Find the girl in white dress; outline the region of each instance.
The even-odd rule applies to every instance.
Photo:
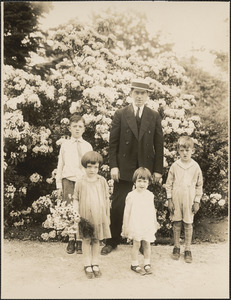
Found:
[[[94,151],[86,152],[80,161],[85,169],[86,174],[76,181],[73,197],[73,203],[75,210],[79,212],[80,216],[92,224],[94,228],[94,233],[93,237],[80,236],[83,238],[82,246],[84,258],[84,270],[88,278],[101,277],[101,272],[99,266],[100,244],[100,240],[106,239],[111,237],[110,226],[110,211],[109,188],[106,179],[98,174],[99,168],[103,161],[102,156],[98,153]]]
[[[150,261],[151,252],[151,248],[150,243],[155,241],[155,234],[157,230],[158,226],[157,225],[156,212],[154,204],[154,194],[147,189],[152,180],[151,172],[146,168],[140,167],[134,172],[133,179],[135,189],[127,195],[125,203],[125,207],[123,219],[122,231],[121,235],[132,240],[133,242],[131,257],[132,257],[131,270],[142,275],[152,273]],[[138,260],[139,249],[142,241],[142,245],[144,254],[144,272],[139,265]]]
[[[185,245],[184,258],[187,263],[191,263],[192,261],[191,245],[193,228],[192,226],[194,215],[199,209],[200,200],[202,196],[202,187],[203,183],[202,172],[198,163],[191,158],[191,157],[194,152],[194,141],[188,136],[182,136],[178,139],[178,143],[177,145],[180,158],[174,162],[170,168],[165,186],[167,194],[168,204],[171,219],[173,223],[174,245],[172,256],[177,261],[180,257],[180,238],[182,222],[183,220],[185,237]]]

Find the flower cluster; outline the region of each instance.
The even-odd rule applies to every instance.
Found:
[[[59,122],[62,124],[69,125],[70,123],[69,119],[65,118],[64,118]]]
[[[216,193],[214,194],[210,194],[209,201],[213,204],[218,203],[219,206],[223,206],[225,203],[225,201],[220,194]]]
[[[43,126],[37,129],[36,127],[35,129],[32,133],[31,135],[32,139],[32,150],[33,154],[37,155],[38,153],[44,155],[48,154],[53,152],[53,147],[51,146],[52,142],[52,139],[49,138],[51,131]]]
[[[205,203],[205,202],[209,202],[214,205],[220,205],[218,206],[223,207],[226,203],[225,199],[223,199],[221,194],[215,193],[213,193],[208,196],[207,194],[203,194],[201,201]]]
[[[4,83],[5,83],[6,107],[11,110],[16,110],[19,104],[24,105],[32,105],[36,108],[40,108],[41,104],[40,96],[45,96],[49,99],[54,100],[54,87],[46,83],[48,82],[41,80],[41,76],[37,76],[19,69],[15,70],[12,66],[7,66],[7,64],[4,68],[4,74],[5,78]],[[11,95],[17,95],[16,97],[12,97]]]
[[[9,215],[11,219],[11,223],[13,223],[13,226],[17,227],[22,226],[25,224],[29,224],[31,221],[31,217],[30,215],[32,210],[31,207],[29,207],[25,210],[19,211],[11,211]]]
[[[42,181],[42,176],[40,175],[36,172],[37,173],[33,173],[30,177],[31,178],[29,178],[32,183],[37,183]]]
[[[11,185],[7,185],[4,189],[4,193],[5,197],[13,199],[14,197],[14,196],[16,189],[13,185],[14,184],[9,184]]]
[[[3,125],[4,129],[5,147],[7,153],[8,151],[8,145],[7,141],[11,141],[9,142],[14,145],[13,146],[10,151],[9,160],[10,164],[17,164],[18,161],[21,161],[25,159],[27,155],[28,149],[28,137],[30,137],[31,133],[31,129],[28,122],[24,122],[23,119],[23,115],[19,112],[11,113],[13,112],[7,112],[4,117],[4,120]]]
[[[51,230],[53,231],[48,232],[50,233],[46,232],[41,234],[41,237],[43,241],[47,241],[51,239],[55,239],[57,235],[55,230]]]
[[[57,172],[57,168],[53,170],[51,174],[51,177],[46,179],[46,182],[49,184],[51,184],[55,181]]]
[[[227,215],[228,206],[228,202],[227,198],[218,193],[213,193],[209,195],[205,193],[202,195],[200,209],[197,217],[204,216],[213,217],[219,217]]]
[[[52,205],[53,201],[52,196],[48,195],[44,196],[39,197],[39,199],[33,202],[32,205],[33,211],[36,213],[43,213],[44,211],[47,212],[47,211]]]
[[[71,233],[76,233],[78,224],[80,221],[80,217],[78,213],[71,204],[65,204],[67,203],[60,200],[58,198],[56,204],[54,207],[50,207],[50,210],[51,214],[48,214],[47,217],[46,221],[43,223],[43,227],[48,229],[52,228],[56,230],[57,231],[62,231],[63,235]]]

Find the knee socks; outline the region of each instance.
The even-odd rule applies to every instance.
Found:
[[[192,224],[184,223],[184,227],[185,239],[185,251],[190,251],[191,247],[192,237],[193,227],[192,229]]]
[[[192,236],[193,231],[192,224],[184,223],[184,227],[185,243],[185,251],[190,251],[191,248]],[[178,221],[173,223],[174,242],[174,246],[178,248],[180,248],[180,243],[181,225],[181,221]]]
[[[175,221],[174,223],[173,221],[173,226],[174,242],[174,247],[180,248],[180,242],[181,226],[181,221]]]
[[[75,234],[70,233],[68,236],[69,236],[69,241],[74,240],[75,240]]]

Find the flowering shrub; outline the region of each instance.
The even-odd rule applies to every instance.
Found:
[[[11,210],[7,216],[5,216],[5,225],[9,226],[14,225],[15,227],[22,226],[28,224],[38,223],[39,224],[45,220],[47,215],[50,211],[50,207],[54,207],[53,206],[57,198],[57,192],[55,189],[51,194],[44,196],[42,196],[31,204],[32,205],[26,208],[28,209],[16,210]],[[22,188],[23,191],[26,188]]]
[[[228,204],[226,200],[222,198],[222,195],[217,193],[208,195],[204,193],[201,200],[201,205],[200,209],[197,214],[197,219],[199,219],[205,217],[219,217],[226,216],[227,214],[228,208]]]
[[[15,227],[22,227],[26,225],[31,224],[40,220],[39,224],[41,224],[45,232],[42,233],[40,238],[44,241],[55,240],[65,240],[71,232],[76,234],[78,227],[82,234],[93,234],[93,228],[73,209],[73,205],[67,204],[56,197],[58,191],[54,190],[51,195],[46,195],[46,197],[41,197],[36,201],[33,202],[31,207],[29,207],[25,210],[17,211],[10,211],[8,219],[8,225],[11,225]],[[157,213],[157,221],[159,225],[159,228],[157,232],[157,236],[172,237],[172,224],[169,218],[168,204],[163,192],[163,186],[159,185],[154,185],[155,205]],[[203,194],[199,211],[195,216],[195,225],[199,219],[205,217],[219,217],[227,215],[228,204],[222,197],[220,194],[211,194],[209,195]],[[109,188],[110,186],[110,180],[109,182]]]
[[[56,198],[52,193],[55,189],[55,175],[59,150],[62,142],[69,137],[69,117],[74,113],[80,113],[86,121],[85,139],[92,144],[94,150],[100,152],[104,159],[104,164],[99,172],[109,180],[110,174],[108,163],[108,149],[109,133],[113,116],[116,110],[131,103],[129,84],[134,77],[144,77],[150,82],[151,91],[147,104],[151,108],[159,111],[162,118],[162,125],[165,139],[164,152],[164,169],[163,182],[165,182],[170,165],[177,159],[176,142],[180,135],[189,134],[194,140],[196,148],[195,159],[201,166],[204,177],[204,191],[207,195],[218,193],[223,197],[214,203],[210,201],[202,202],[201,212],[206,212],[203,208],[209,205],[211,211],[227,213],[227,169],[228,153],[226,147],[216,149],[214,142],[211,149],[206,139],[206,129],[198,115],[191,115],[191,111],[197,102],[193,95],[184,92],[184,88],[188,81],[183,68],[179,64],[173,53],[164,51],[157,47],[159,51],[146,51],[140,47],[138,52],[132,40],[125,40],[121,37],[116,17],[115,16],[106,22],[102,22],[102,18],[95,17],[94,25],[88,25],[74,22],[60,26],[54,30],[50,30],[41,42],[46,50],[39,53],[47,63],[43,67],[47,70],[40,75],[28,71],[15,69],[10,66],[4,66],[4,121],[3,125],[4,133],[4,216],[6,225],[16,224],[21,227],[24,216],[21,212],[31,206],[31,211],[28,215],[27,222],[34,220],[40,224],[46,221],[46,215],[50,213],[50,207],[53,207]],[[165,203],[166,197],[164,189],[155,188],[154,192],[161,234],[168,234],[172,228]],[[155,41],[147,40],[147,44],[152,45]],[[9,215],[13,211],[20,215]],[[135,27],[129,26],[130,30],[135,31]],[[110,190],[112,190],[112,181],[110,181]],[[50,238],[46,233],[44,239]],[[50,234],[54,239],[54,231]]]

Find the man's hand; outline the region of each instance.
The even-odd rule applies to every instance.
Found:
[[[193,206],[192,207],[192,211],[195,215],[197,213],[200,207],[200,204],[198,202],[194,202]]]
[[[162,179],[162,175],[159,173],[154,173],[153,176],[153,183],[160,183],[161,185]]]
[[[170,212],[170,213],[174,214],[174,210],[175,210],[174,204],[171,198],[169,198],[168,201],[168,208]]]
[[[111,169],[111,179],[113,179],[113,180],[118,182],[120,177],[120,175],[119,168],[115,167]]]
[[[58,191],[58,199],[62,198],[62,188],[59,188]]]

